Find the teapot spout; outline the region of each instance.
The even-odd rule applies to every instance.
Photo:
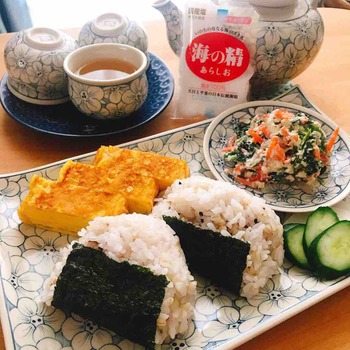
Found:
[[[167,33],[167,37],[170,45],[172,49],[177,56],[180,56],[182,46],[183,32],[183,24],[181,11],[178,8],[171,0],[157,0],[153,2],[152,6],[156,9],[161,12],[166,22]]]
[[[317,9],[319,1],[317,0],[308,0],[309,3],[311,8],[316,9]]]

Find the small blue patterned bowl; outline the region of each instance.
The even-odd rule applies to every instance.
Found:
[[[69,99],[67,86],[68,80],[63,68],[63,62],[66,56],[78,47],[75,40],[63,32],[49,28],[32,28],[27,30],[16,33],[7,43],[4,52],[4,58],[8,75],[8,79],[7,84],[9,89],[14,95],[20,99],[30,103],[42,105],[53,105],[65,102]]]
[[[135,21],[123,15],[116,13],[105,13],[90,21],[85,24],[80,31],[78,41],[79,46],[82,47],[87,45],[103,43],[118,43],[128,45],[137,48],[145,53],[147,52],[148,46],[148,40],[147,35],[143,27]]]
[[[91,45],[80,48],[68,55],[64,62],[64,69],[68,76],[68,89],[71,100],[78,109],[89,117],[105,120],[119,119],[128,116],[136,111],[142,106],[146,99],[148,92],[148,83],[146,73],[148,63],[146,55],[138,49],[127,45],[119,44],[110,44],[105,43],[101,44]],[[111,79],[98,79],[80,74],[81,69],[91,64],[97,65],[106,60],[114,60],[123,61],[135,67],[135,71],[123,77]]]
[[[333,148],[330,162],[325,172],[319,176],[313,185],[308,188],[301,187],[294,184],[277,182],[268,184],[262,189],[255,189],[236,182],[232,177],[228,176],[225,170],[228,166],[224,160],[222,150],[234,134],[233,127],[239,120],[249,122],[254,116],[272,112],[275,109],[283,108],[294,114],[304,113],[313,120],[318,122],[328,139],[338,126],[327,116],[316,112],[310,109],[295,104],[278,101],[254,101],[234,106],[223,112],[214,119],[206,130],[203,142],[204,157],[210,170],[218,180],[230,182],[258,197],[262,197],[272,209],[281,212],[297,213],[310,212],[321,206],[332,206],[344,199],[350,192],[350,137],[341,129]]]

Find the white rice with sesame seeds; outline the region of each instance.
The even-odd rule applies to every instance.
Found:
[[[160,314],[157,321],[157,329],[155,337],[156,344],[160,344],[169,338],[175,338],[176,334],[185,332],[188,328],[193,315],[196,290],[196,283],[188,270],[183,252],[180,246],[178,238],[170,227],[162,220],[149,216],[138,214],[125,214],[114,217],[99,217],[90,222],[88,227],[78,232],[81,237],[78,241],[82,245],[102,249],[108,257],[118,262],[126,261],[130,263],[148,268],[156,275],[165,275],[169,281],[161,308]],[[53,298],[56,280],[62,271],[73,245],[60,250],[61,259],[56,265],[49,279],[45,284],[44,293],[40,299],[49,306]]]
[[[243,278],[241,288],[241,295],[250,298],[259,293],[260,288],[264,286],[272,275],[279,273],[279,268],[282,264],[284,255],[283,242],[283,229],[279,218],[273,210],[267,206],[264,200],[256,197],[245,191],[226,182],[218,181],[202,176],[193,176],[186,179],[177,181],[163,193],[162,198],[157,199],[157,203],[154,208],[152,214],[157,217],[165,215],[177,217],[194,224],[199,227],[213,230],[226,236],[231,236],[250,243],[250,252],[247,258],[247,265],[243,273]]]

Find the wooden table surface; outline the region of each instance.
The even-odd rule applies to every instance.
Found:
[[[66,138],[40,133],[19,124],[7,115],[5,111],[0,106],[0,174],[10,173],[20,171],[89,152],[94,151],[101,145],[115,145],[185,125],[188,121],[170,119],[175,110],[177,89],[171,103],[161,115],[145,125],[128,132],[114,135],[94,138]],[[299,84],[310,100],[350,134],[350,58],[350,11],[326,8],[320,9],[325,25],[325,37],[321,50],[313,63],[307,70],[294,80],[294,84]],[[317,304],[246,343],[240,346],[238,350],[281,350],[350,350],[350,288],[346,288],[325,300]],[[166,40],[165,25],[162,21],[144,22],[150,39],[149,49],[166,62],[178,84],[178,60],[169,47]],[[3,59],[3,49],[12,34],[2,34],[0,38],[0,77],[5,73],[5,67]],[[5,349],[2,330],[0,336],[0,349]],[[78,30],[66,30],[72,36],[77,37]]]

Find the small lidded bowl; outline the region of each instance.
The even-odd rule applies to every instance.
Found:
[[[128,45],[137,48],[145,53],[147,52],[148,46],[148,40],[147,35],[143,27],[135,21],[121,14],[115,13],[104,13],[91,21],[87,22],[82,28],[79,34],[78,43],[80,47],[93,44],[106,43],[118,43]]]
[[[42,105],[53,105],[62,103],[69,100],[68,89],[68,80],[63,68],[64,58],[78,47],[76,41],[71,37],[63,32],[54,29],[42,27],[38,27],[16,33],[7,43],[4,52],[4,58],[8,75],[7,81],[7,85],[10,91],[18,98],[30,103]]]
[[[85,46],[78,49],[67,56],[64,62],[64,69],[68,76],[68,89],[71,100],[78,109],[89,117],[105,120],[114,120],[129,116],[140,108],[145,101],[148,93],[148,83],[146,74],[147,64],[147,57],[141,50],[127,45],[110,43],[97,44]]]

